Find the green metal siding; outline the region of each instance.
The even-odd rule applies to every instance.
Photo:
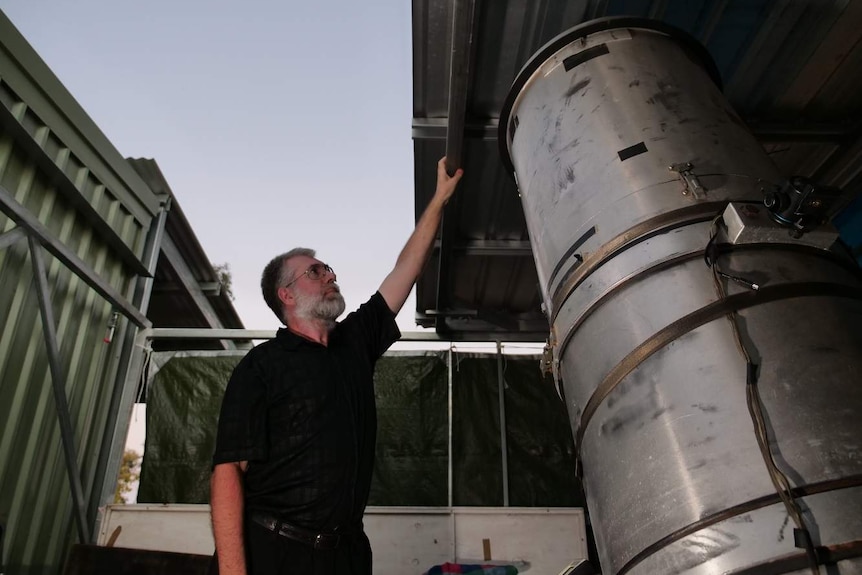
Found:
[[[135,259],[141,257],[158,200],[105,139],[0,13],[0,184],[62,243],[93,269],[96,274],[131,301],[136,274]],[[2,561],[8,573],[25,574],[60,573],[70,545],[78,540],[75,525],[75,508],[67,473],[28,241],[22,239],[0,251],[0,431],[0,519],[6,530]],[[103,342],[113,306],[55,257],[43,249],[77,460],[87,509],[93,509],[98,501],[103,478],[95,476],[105,434],[112,433],[111,397],[117,376],[119,347],[129,322],[121,318],[112,343]],[[16,228],[16,224],[0,212],[0,234]],[[96,517],[88,516],[90,528]]]
[[[42,329],[27,243],[21,241],[0,252],[0,292],[2,299],[3,332],[0,338],[0,421],[4,421],[0,452],[0,512],[8,528],[4,562],[12,572],[54,572],[62,562],[71,533],[72,502],[66,475]],[[92,474],[107,416],[105,411],[116,365],[109,369],[111,347],[102,342],[112,307],[52,256],[46,255],[48,276],[70,408],[85,492],[94,495],[99,482]],[[120,291],[127,292],[130,278],[119,261],[105,248],[72,210],[25,167],[15,187],[16,169],[8,169],[17,160],[8,151],[1,159],[6,166],[0,174],[0,183],[14,191],[18,201],[32,209],[57,237]],[[117,227],[122,228],[123,211],[114,210]],[[12,227],[3,215],[4,231]]]

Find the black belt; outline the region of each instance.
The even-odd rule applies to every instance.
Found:
[[[317,550],[327,550],[336,548],[339,545],[342,535],[337,533],[318,533],[294,526],[285,522],[281,521],[274,517],[260,513],[252,513],[251,518],[254,522],[262,526],[268,530],[290,539],[304,543],[311,546]]]

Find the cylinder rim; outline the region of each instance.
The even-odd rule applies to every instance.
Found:
[[[511,113],[517,98],[533,73],[551,56],[574,41],[595,33],[623,28],[636,28],[660,32],[677,40],[685,49],[696,57],[721,91],[723,86],[720,74],[712,57],[704,46],[686,31],[663,22],[639,17],[611,16],[591,20],[578,25],[556,36],[539,49],[520,70],[513,82],[502,106],[498,126],[498,142],[501,159],[507,172],[514,177],[514,165],[511,159],[508,140],[508,129]]]

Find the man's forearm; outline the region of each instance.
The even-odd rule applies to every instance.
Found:
[[[381,286],[380,291],[392,311],[397,313],[403,305],[426,262],[430,253],[443,214],[444,202],[435,196],[425,210],[411,235],[401,251],[394,267]]]
[[[219,564],[220,575],[246,575],[245,545],[243,531],[244,496],[243,483],[243,470],[239,464],[228,463],[215,466],[211,479],[211,509],[213,532]]]
[[[445,201],[435,195],[424,211],[417,225],[399,255],[395,267],[401,271],[415,282],[424,267],[432,248],[442,218],[445,205]]]
[[[380,291],[392,311],[396,313],[400,310],[424,266],[430,254],[445,207],[463,173],[460,169],[451,177],[445,172],[445,157],[438,162],[438,179],[435,193],[419,220],[415,228],[399,255],[394,268],[381,285]]]

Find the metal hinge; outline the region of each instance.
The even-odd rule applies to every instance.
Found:
[[[684,163],[676,163],[669,166],[668,170],[678,173],[680,178],[684,185],[683,195],[691,195],[696,199],[704,199],[707,190],[700,182],[697,176],[693,171],[694,165],[688,161]]]

